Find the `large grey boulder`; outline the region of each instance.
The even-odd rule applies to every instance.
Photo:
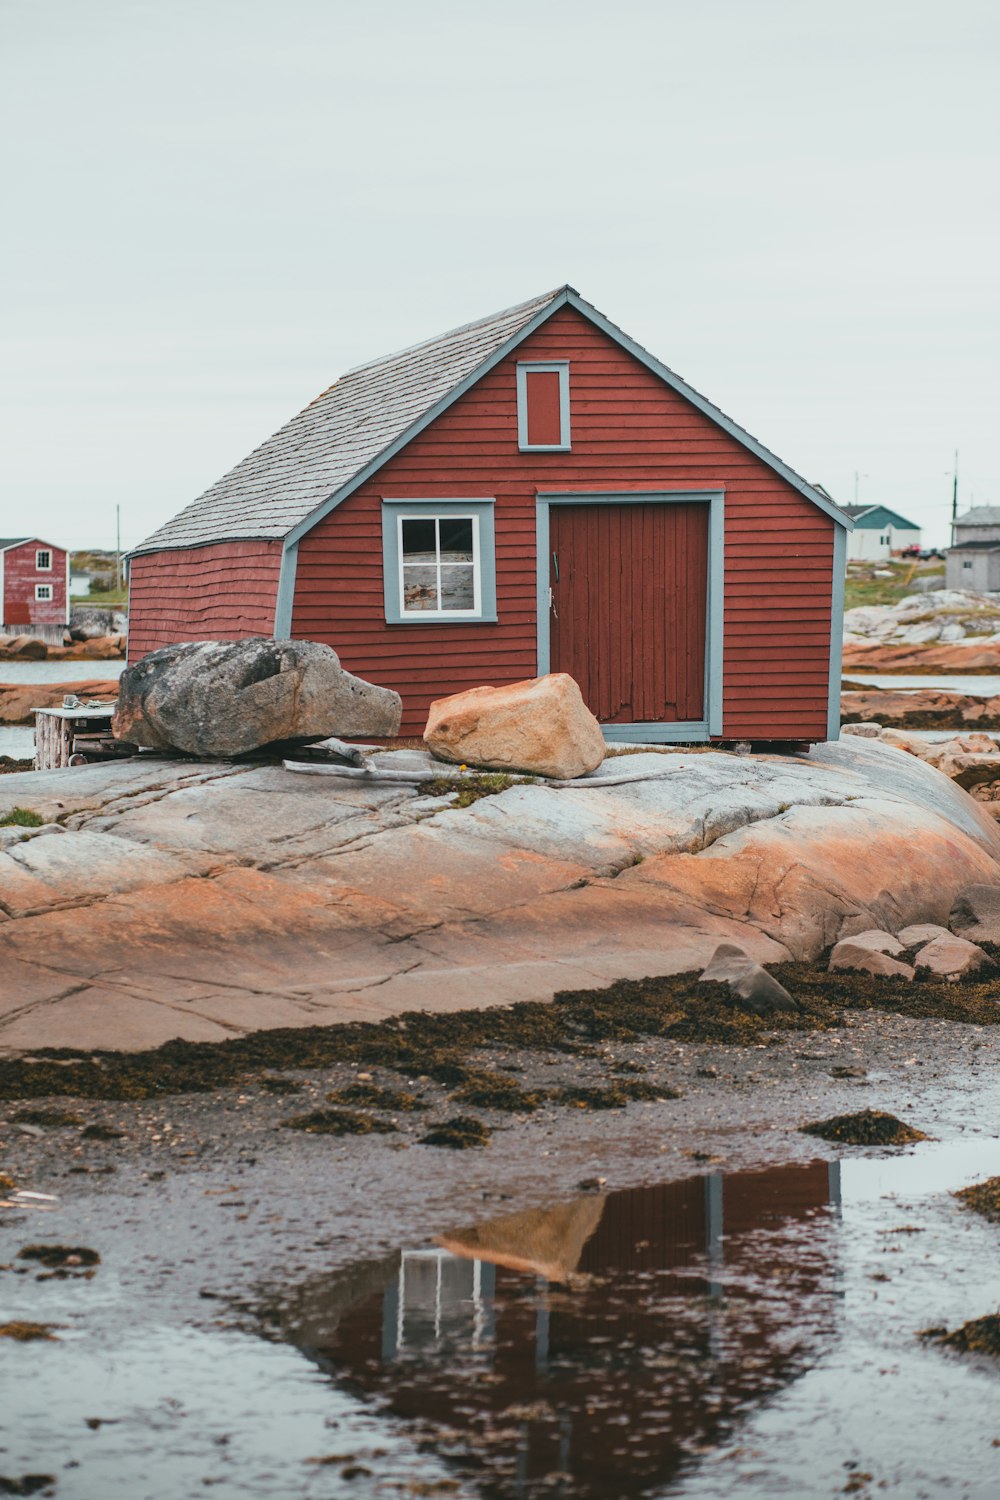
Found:
[[[759,1015],[766,1015],[777,1011],[798,1012],[800,1007],[786,989],[764,968],[753,960],[738,944],[722,943],[716,949],[711,960],[699,977],[699,983],[711,982],[726,985],[734,997],[742,1002],[744,1006]]]
[[[252,638],[237,642],[197,642],[164,647],[146,656],[123,673],[112,728],[116,738],[147,748],[175,749],[199,756],[226,757],[243,754],[276,742],[305,742],[333,735],[391,737],[398,732],[402,707],[400,695],[346,673],[332,647],[312,642]]]

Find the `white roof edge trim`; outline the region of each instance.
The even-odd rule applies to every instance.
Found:
[[[349,480],[298,523],[284,537],[284,547],[288,549],[366,481],[511,352],[529,335],[539,327],[557,310],[568,303],[575,295],[568,286],[559,290],[527,323],[428,409]]]
[[[854,530],[854,521],[762,444],[615,325],[567,284],[553,294],[552,298],[520,329],[350,479],[291,529],[284,537],[284,548],[289,549],[384,465],[558,310],[565,305],[571,306],[741,444],[764,462],[801,494],[846,531]]]

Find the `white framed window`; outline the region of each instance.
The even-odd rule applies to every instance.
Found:
[[[47,549],[40,549],[36,551],[36,562],[35,560],[36,571],[51,571],[52,567],[52,558],[51,551]]]
[[[972,560],[963,560],[962,566],[964,570],[972,570]]]
[[[571,448],[570,418],[569,361],[538,362],[518,362],[516,370],[518,430],[518,443],[520,451],[567,451]]]
[[[390,623],[432,623],[436,621],[496,621],[495,554],[492,500],[385,500],[382,507],[383,547],[383,573],[386,621]]]
[[[40,602],[51,601],[53,597],[53,588],[51,584],[44,584],[40,583],[35,585],[35,601]]]

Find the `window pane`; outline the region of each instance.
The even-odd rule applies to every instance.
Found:
[[[455,610],[472,611],[475,607],[474,575],[476,570],[471,566],[451,566],[442,566],[441,573],[441,608],[446,611]]]
[[[403,612],[438,611],[436,571],[435,566],[421,566],[405,566],[403,570]]]
[[[473,562],[473,519],[469,517],[456,518],[442,517],[440,521],[441,562]]]
[[[434,519],[408,518],[402,521],[402,547],[404,559],[409,560],[416,558],[429,561],[436,558],[436,523]]]

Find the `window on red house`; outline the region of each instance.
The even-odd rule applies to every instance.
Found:
[[[570,446],[569,365],[566,361],[518,363],[517,370],[518,440],[521,451],[567,451]]]
[[[51,571],[52,565],[51,551],[46,549],[44,550],[36,550],[36,570],[41,571]]]

